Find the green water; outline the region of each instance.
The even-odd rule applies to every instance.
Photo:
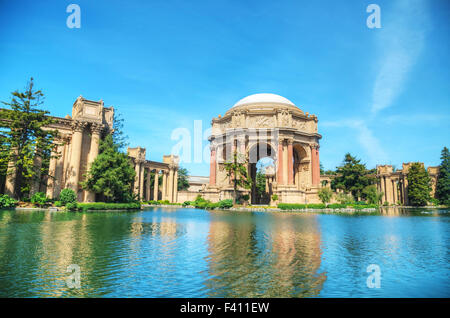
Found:
[[[389,210],[377,215],[335,215],[331,214],[209,211],[178,208],[151,208],[137,212],[96,212],[79,213],[0,210],[0,297],[448,297],[450,277],[450,218],[447,210]],[[367,283],[367,266],[375,263],[381,270],[380,288],[368,288]],[[70,288],[67,281],[72,279],[67,269],[70,264],[79,265],[80,288]]]

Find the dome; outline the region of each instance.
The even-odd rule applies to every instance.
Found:
[[[256,94],[250,95],[240,100],[232,106],[235,107],[248,104],[268,103],[285,104],[287,104],[293,106],[295,106],[291,101],[281,96],[276,94],[266,93],[258,93],[260,94]]]

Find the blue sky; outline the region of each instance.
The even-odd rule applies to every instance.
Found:
[[[74,101],[79,95],[92,100],[103,100],[107,106],[113,105],[125,118],[125,129],[133,146],[147,147],[147,159],[161,161],[163,154],[168,154],[177,141],[170,138],[175,128],[186,128],[193,132],[194,120],[202,120],[203,131],[210,126],[211,118],[223,113],[240,99],[253,93],[276,93],[288,98],[303,110],[318,116],[321,139],[320,160],[327,170],[340,164],[346,151],[356,155],[370,167],[380,164],[393,164],[400,168],[402,162],[423,161],[426,166],[438,165],[441,148],[450,146],[449,34],[450,4],[447,0],[367,1],[170,1],[0,1],[0,101],[9,100],[10,92],[24,87],[29,77],[33,76],[37,86],[45,91],[47,109],[57,116],[69,114]],[[366,25],[367,5],[377,3],[381,9],[381,29],[369,29]],[[72,2],[81,7],[81,29],[68,29],[66,8]],[[209,175],[209,163],[182,164],[194,175]]]

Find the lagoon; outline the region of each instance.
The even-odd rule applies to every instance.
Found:
[[[450,297],[450,211],[446,209],[388,209],[374,215],[268,212],[207,211],[194,209],[159,207],[133,212],[60,212],[0,210],[0,297]],[[369,275],[367,269],[372,263],[380,268],[380,288],[369,288],[367,282]],[[80,267],[80,288],[69,288],[67,281],[73,273],[67,269],[74,264]]]

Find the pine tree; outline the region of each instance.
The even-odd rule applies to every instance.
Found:
[[[179,191],[186,190],[189,188],[188,174],[188,170],[185,168],[180,167],[178,170],[177,186],[177,190]]]
[[[441,153],[441,164],[439,167],[439,171],[436,188],[436,196],[440,203],[446,205],[450,205],[450,158],[449,149],[446,147],[444,147]]]
[[[353,156],[349,153],[347,153],[341,166],[337,167],[336,172],[336,177],[332,179],[331,186],[333,190],[340,189],[347,193],[351,193],[354,198],[359,198],[364,197],[363,191],[366,187],[375,183],[375,178],[373,175],[373,171],[367,170],[365,164],[362,164],[360,160]]]
[[[427,172],[422,164],[418,162],[414,162],[409,169],[407,177],[408,183],[408,193],[409,203],[414,206],[425,206],[430,199],[431,185],[431,180]]]
[[[44,95],[41,90],[35,90],[34,85],[33,78],[31,78],[24,92],[17,91],[12,92],[11,102],[1,102],[11,108],[1,111],[2,121],[2,128],[0,168],[4,170],[6,162],[14,162],[14,168],[6,178],[15,178],[15,186],[13,196],[20,199],[29,193],[32,183],[42,178],[42,174],[48,173],[47,169],[52,150],[56,148],[57,144],[53,143],[58,133],[56,130],[42,129],[54,123],[54,119],[48,116],[49,112],[38,108],[44,104]],[[36,161],[39,160],[43,162],[41,170],[36,169]]]

